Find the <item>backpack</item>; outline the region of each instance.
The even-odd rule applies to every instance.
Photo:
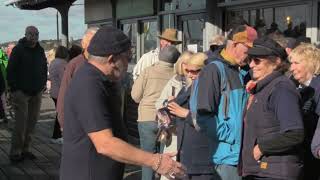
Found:
[[[223,108],[224,120],[228,120],[229,118],[229,108],[230,94],[231,90],[230,83],[227,79],[226,73],[224,65],[221,61],[213,60],[215,61],[212,61],[208,64],[215,64],[218,68],[220,76],[220,89],[221,97],[222,95],[224,100],[223,103]],[[196,121],[197,103],[197,96],[196,92],[198,92],[198,80],[200,79],[196,79],[193,84],[190,97],[190,111],[193,112],[192,115],[192,119],[194,126],[196,130],[200,131],[200,128]]]

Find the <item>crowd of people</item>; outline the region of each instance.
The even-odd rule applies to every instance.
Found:
[[[129,144],[127,130],[123,118],[123,91],[122,80],[128,75],[127,68],[132,56],[131,41],[122,31],[112,27],[105,26],[101,28],[94,27],[88,28],[82,39],[81,48],[75,47],[68,49],[62,46],[56,48],[54,60],[48,66],[43,48],[38,43],[39,31],[35,26],[26,27],[25,35],[7,55],[0,50],[0,94],[9,93],[14,113],[10,155],[10,160],[15,164],[27,159],[38,158],[29,151],[31,136],[40,113],[41,98],[48,78],[51,82],[50,96],[55,104],[57,115],[55,120],[52,138],[63,145],[60,172],[60,180],[83,179],[102,179],[119,180],[123,178],[125,164],[132,164],[142,166],[142,180],[165,179],[206,180],[304,180],[320,180],[320,172],[313,169],[320,164],[320,66],[320,49],[309,42],[307,38],[288,38],[278,32],[265,35],[258,33],[257,29],[246,24],[237,24],[232,27],[227,37],[219,35],[212,38],[209,50],[205,52],[179,51],[176,46],[181,43],[176,29],[165,29],[159,37],[160,47],[143,55],[132,71],[133,83],[130,94],[133,100],[139,104],[137,120],[141,149]],[[4,107],[0,114],[4,114]]]
[[[139,104],[138,113],[138,124],[141,148],[150,152],[177,152],[176,160],[184,165],[186,169],[184,179],[204,179],[231,180],[244,179],[248,180],[257,179],[320,179],[320,174],[313,169],[319,165],[319,130],[317,126],[320,113],[320,84],[319,79],[320,69],[320,50],[305,37],[301,36],[297,38],[289,37],[277,31],[266,35],[260,35],[254,27],[244,24],[234,26],[226,38],[220,35],[213,37],[209,51],[196,53],[185,50],[178,58],[174,46],[180,42],[175,38],[177,31],[173,29],[166,29],[160,37],[160,43],[159,54],[154,50],[144,55],[136,66],[141,74],[134,73],[135,78],[131,93],[133,100]],[[142,169],[142,180],[149,180],[157,177],[154,170],[146,167]],[[172,72],[167,72],[170,66]]]

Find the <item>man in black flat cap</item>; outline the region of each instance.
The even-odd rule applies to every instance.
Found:
[[[157,172],[170,178],[179,177],[184,175],[184,170],[181,164],[171,159],[174,154],[154,154],[146,152],[126,143],[126,130],[123,122],[121,118],[119,88],[119,82],[127,70],[128,62],[131,57],[131,43],[127,36],[121,31],[112,27],[104,27],[99,29],[92,39],[88,48],[89,57],[87,62],[82,65],[74,76],[66,93],[65,100],[64,142],[62,156],[60,180],[119,180],[123,178],[124,163],[134,164],[153,168]]]

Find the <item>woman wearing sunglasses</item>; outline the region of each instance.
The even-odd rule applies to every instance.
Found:
[[[208,143],[208,139],[206,135],[196,131],[194,127],[192,118],[191,113],[189,109],[190,97],[191,92],[193,88],[191,84],[187,91],[180,91],[177,97],[168,104],[168,108],[172,115],[176,116],[177,131],[178,145],[177,144],[178,152],[178,160],[186,167],[187,171],[187,176],[183,179],[188,180],[209,180],[213,179],[212,171],[212,165],[210,162],[211,158],[211,154],[210,149]],[[187,77],[192,80],[192,84],[197,78],[201,70],[204,66],[204,63],[208,56],[203,53],[196,53],[187,61],[186,68]]]
[[[163,89],[160,96],[157,100],[155,104],[156,110],[158,110],[165,107],[167,103],[170,96],[176,97],[180,91],[186,91],[191,83],[189,79],[185,70],[187,61],[194,53],[190,51],[184,51],[180,56],[177,61],[174,65],[174,71],[175,75],[170,79]],[[168,129],[165,140],[161,146],[164,147],[163,151],[164,153],[171,152],[176,152],[177,150],[177,143],[176,128],[172,122],[173,126],[172,126]],[[167,179],[163,176],[162,175],[161,180]]]
[[[270,38],[265,37],[255,40],[252,48],[248,50],[249,60],[249,65],[252,70],[252,78],[254,79],[247,84],[247,90],[250,94],[245,112],[243,124],[243,134],[240,165],[242,176],[247,180],[276,180],[278,179],[295,180],[301,177],[303,165],[301,157],[302,144],[304,135],[303,123],[299,105],[299,95],[294,85],[284,74],[288,68],[288,64],[286,61],[287,56],[285,51],[280,45]]]
[[[314,167],[320,167],[319,153],[320,149],[320,124],[318,122],[320,111],[320,50],[313,45],[304,43],[294,48],[290,54],[289,59],[291,63],[290,69],[295,80],[299,82],[298,89],[300,93],[302,100],[302,111],[305,130],[304,153],[304,179],[313,180],[318,180],[320,177],[320,172],[314,170]],[[311,152],[311,143],[314,136],[314,138]],[[313,157],[312,152],[313,152],[315,157]],[[317,122],[319,125],[317,128]],[[315,135],[315,130],[317,132]]]

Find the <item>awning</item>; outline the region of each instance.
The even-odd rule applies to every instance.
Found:
[[[21,9],[32,10],[38,10],[50,7],[56,7],[56,6],[68,3],[72,4],[72,3],[76,1],[77,0],[10,0],[6,2],[5,1],[5,5],[9,6],[10,5],[15,6]]]

